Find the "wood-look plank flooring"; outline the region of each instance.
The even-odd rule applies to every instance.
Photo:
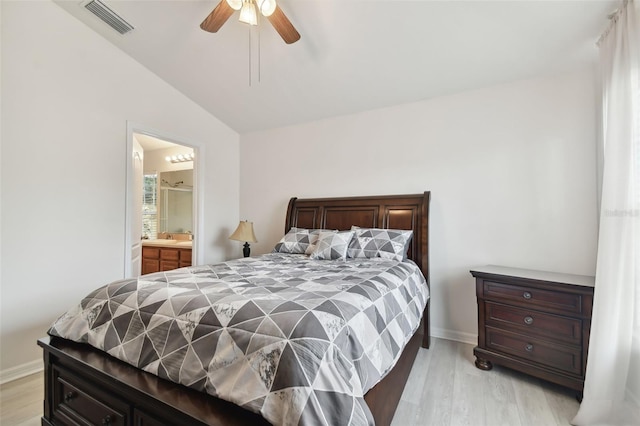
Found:
[[[392,426],[432,425],[513,426],[543,426],[568,425],[578,409],[574,391],[542,381],[496,365],[491,371],[481,371],[474,366],[473,345],[440,339],[432,339],[431,350],[420,349],[393,421]],[[0,426],[39,426],[43,403],[43,372],[2,385],[0,389]]]
[[[5,426],[32,426],[41,425],[41,418],[43,411],[44,389],[44,373],[38,373],[4,384],[0,388],[0,425]]]
[[[473,345],[433,338],[430,350],[420,349],[391,426],[425,425],[522,426],[545,426],[568,425],[579,409],[575,391],[498,366],[489,371],[478,370],[474,364]]]

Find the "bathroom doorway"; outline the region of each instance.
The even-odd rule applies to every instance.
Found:
[[[189,263],[195,262],[198,221],[198,204],[197,165],[200,151],[197,147],[179,142],[174,139],[161,136],[154,132],[145,131],[130,126],[128,139],[127,212],[125,270],[125,277],[137,277],[143,272],[143,247],[156,244],[180,241],[181,256],[185,246],[191,242],[191,258]]]

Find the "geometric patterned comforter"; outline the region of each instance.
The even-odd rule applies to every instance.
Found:
[[[423,274],[412,261],[399,262],[385,259],[312,260],[304,255],[270,253],[261,256],[152,274],[115,282],[94,291],[52,325],[49,334],[89,344],[145,371],[231,402],[260,414],[271,423],[279,425],[363,425],[374,423],[363,397],[394,365],[407,342],[417,328],[429,295]]]

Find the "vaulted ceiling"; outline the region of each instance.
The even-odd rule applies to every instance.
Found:
[[[198,26],[217,4],[219,0],[141,0],[102,0],[136,29],[125,35],[120,35],[84,8],[85,1],[56,0],[59,5],[239,133],[262,130],[422,100],[433,97],[539,76],[567,72],[593,65],[597,56],[596,40],[608,24],[607,17],[619,4],[618,0],[448,1],[416,0],[277,0],[279,4],[301,35],[301,39],[292,45],[286,45],[267,20],[263,18],[255,28],[238,21],[237,11],[217,33],[207,33]]]

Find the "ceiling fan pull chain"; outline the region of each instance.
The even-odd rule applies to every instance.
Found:
[[[251,36],[251,26],[248,26],[248,30],[249,48],[249,58],[248,62],[249,66],[249,73],[248,71],[249,78],[249,87],[251,87],[251,79],[252,81],[251,74],[251,70],[252,66],[251,61]]]

